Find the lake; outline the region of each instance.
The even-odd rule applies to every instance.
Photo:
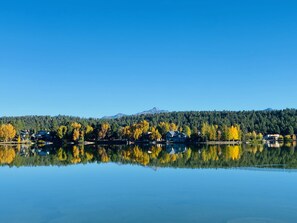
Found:
[[[35,147],[0,147],[1,176],[0,205],[1,211],[0,222],[60,223],[91,222],[182,222],[238,223],[296,222],[297,216],[297,196],[296,192],[297,178],[296,164],[297,160],[297,154],[295,145],[285,145],[280,148],[269,148],[263,145],[251,146],[194,146],[173,145],[165,147],[149,146],[101,146]]]

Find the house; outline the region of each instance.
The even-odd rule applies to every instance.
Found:
[[[34,133],[31,138],[34,140],[41,140],[48,141],[52,140],[52,138],[50,134],[50,132],[42,130],[38,132],[34,135]]]
[[[268,141],[272,142],[271,141],[275,142],[279,140],[280,138],[280,134],[267,134],[269,135],[265,135],[263,138],[264,140]]]
[[[30,134],[29,130],[21,130],[19,134],[21,139],[21,140],[25,140],[30,138]]]
[[[166,140],[167,142],[178,143],[182,143],[186,142],[187,138],[187,135],[178,131],[170,131],[166,133]]]

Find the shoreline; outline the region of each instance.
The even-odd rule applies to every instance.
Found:
[[[28,142],[0,142],[0,145],[52,145],[102,145],[146,145],[144,144],[151,145],[167,145],[174,144],[195,145],[239,145],[247,143],[248,142],[236,141],[218,141],[198,142],[179,142],[153,141],[139,141],[119,140],[106,140],[102,141],[91,141],[77,142],[73,142],[71,141],[66,143],[54,142],[49,141],[44,143]]]

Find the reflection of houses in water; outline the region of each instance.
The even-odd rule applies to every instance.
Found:
[[[40,148],[34,148],[33,150],[32,148],[32,152],[35,156],[35,154],[39,156],[46,156],[50,154],[49,150],[48,149]]]
[[[29,157],[38,155],[39,156],[45,156],[50,155],[50,152],[48,148],[42,148],[38,147],[32,148],[28,145],[22,144],[20,146],[19,155],[25,157]]]
[[[283,144],[282,142],[281,144],[277,141],[266,141],[265,145],[270,148],[280,148]]]
[[[280,134],[270,134],[266,135],[263,137],[265,141],[271,141],[269,142],[278,141],[280,137]]]
[[[170,154],[174,154],[183,153],[187,150],[186,146],[183,144],[167,144],[166,147],[166,152]]]
[[[180,143],[184,143],[186,141],[187,137],[187,135],[178,131],[170,131],[166,133],[166,140],[167,142]]]
[[[20,148],[19,153],[20,156],[29,157],[30,156],[30,152],[29,145],[24,144],[20,144]]]

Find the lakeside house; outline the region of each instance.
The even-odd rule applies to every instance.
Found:
[[[40,130],[42,131],[38,131],[35,135],[34,133],[31,137],[32,140],[38,140],[51,141],[52,139],[50,132],[44,130]]]
[[[23,141],[29,139],[30,137],[30,131],[28,130],[20,130],[20,131],[19,135],[21,140]]]
[[[280,138],[280,134],[268,134],[263,137],[263,139],[267,141],[274,142],[278,141]]]
[[[167,132],[166,136],[166,140],[167,142],[180,143],[184,143],[186,141],[187,137],[187,135],[178,131],[170,131],[168,132]]]

